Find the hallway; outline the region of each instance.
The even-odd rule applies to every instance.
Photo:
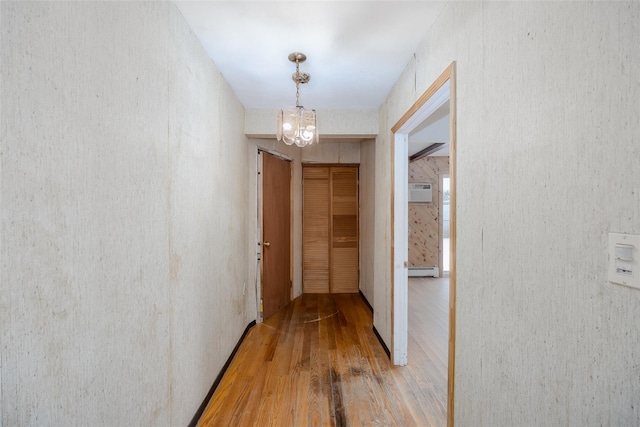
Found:
[[[306,294],[298,298],[271,318],[250,330],[200,420],[200,426],[268,426],[359,426],[369,425],[412,426],[441,426],[446,424],[448,279],[411,279],[409,283],[410,300],[409,341],[409,367],[393,367],[372,329],[372,313],[359,294]]]

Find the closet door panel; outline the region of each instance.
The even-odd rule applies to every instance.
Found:
[[[333,251],[332,286],[332,293],[358,293],[359,272],[357,266],[359,261],[357,248],[339,248],[334,247]]]
[[[330,261],[329,252],[330,228],[329,217],[330,207],[329,168],[303,168],[303,292],[308,293],[326,293],[330,292],[329,283],[329,273]]]
[[[332,218],[331,225],[331,293],[354,293],[359,291],[359,285],[358,210],[358,169],[353,167],[345,168],[331,168],[331,214]]]
[[[359,289],[359,242],[358,203],[358,167],[324,166],[303,166],[303,289],[305,293],[357,293]]]

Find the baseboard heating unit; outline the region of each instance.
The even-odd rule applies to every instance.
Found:
[[[439,267],[408,267],[408,277],[439,277]]]

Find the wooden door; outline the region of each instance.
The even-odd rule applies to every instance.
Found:
[[[358,167],[305,165],[303,169],[303,289],[305,293],[350,293],[359,291],[358,172]]]
[[[261,283],[263,307],[263,320],[268,318],[291,301],[291,194],[290,190],[291,178],[291,163],[268,153],[262,152],[262,181],[262,202]]]

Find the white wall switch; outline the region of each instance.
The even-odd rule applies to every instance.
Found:
[[[608,281],[613,283],[640,289],[640,235],[636,235],[619,233],[609,233],[609,258]]]

